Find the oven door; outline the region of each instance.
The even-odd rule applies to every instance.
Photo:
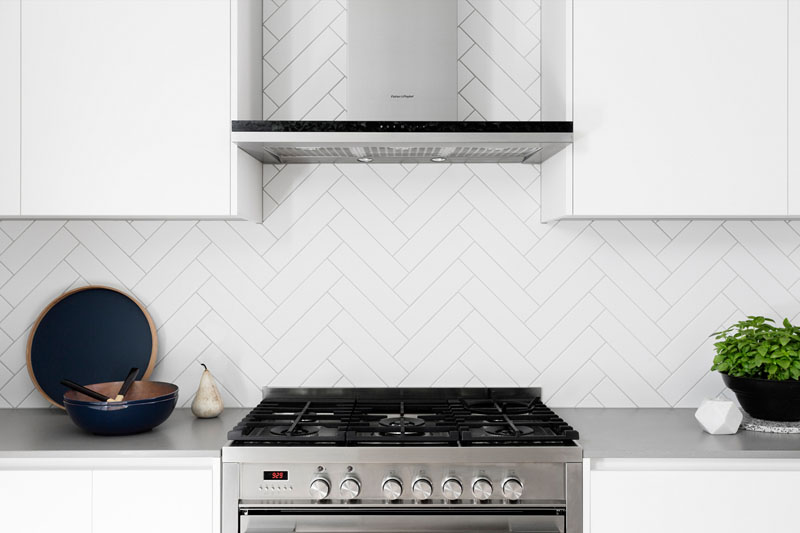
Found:
[[[440,509],[420,510],[398,509],[320,510],[312,508],[286,510],[253,509],[240,511],[240,533],[466,533],[470,532],[493,533],[565,533],[564,509],[464,509],[450,510]]]

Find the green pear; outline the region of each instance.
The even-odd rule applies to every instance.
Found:
[[[199,418],[213,418],[221,414],[224,408],[222,399],[219,393],[212,376],[206,365],[201,363],[204,368],[196,394],[191,406],[192,413]]]

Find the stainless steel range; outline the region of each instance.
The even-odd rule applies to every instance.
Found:
[[[264,400],[227,435],[232,442],[223,449],[222,533],[433,532],[517,532],[580,533],[582,529],[582,450],[576,442],[579,434],[541,402],[539,388],[393,389],[264,389]]]

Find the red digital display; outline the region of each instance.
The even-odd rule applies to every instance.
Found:
[[[288,471],[264,471],[263,476],[264,481],[288,481]]]

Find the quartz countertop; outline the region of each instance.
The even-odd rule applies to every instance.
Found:
[[[201,420],[194,417],[190,409],[176,409],[167,421],[150,431],[131,436],[96,436],[85,432],[73,424],[65,412],[54,408],[22,409],[0,409],[0,457],[221,457],[221,448],[225,445],[227,432],[248,413],[250,409],[226,409],[218,418]]]
[[[694,418],[694,409],[628,409],[556,408],[556,412],[580,433],[580,443],[587,458],[800,458],[800,435],[771,434],[742,431],[735,435],[710,435],[704,432]],[[249,409],[236,408],[226,409],[219,418],[205,420],[196,419],[189,409],[177,409],[165,423],[151,431],[136,435],[117,437],[95,436],[84,432],[74,425],[63,411],[52,409],[0,409],[0,457],[219,457],[228,431],[248,413]]]
[[[800,434],[785,434],[763,433],[741,430],[735,435],[713,435],[705,433],[694,417],[695,409],[624,409],[567,408],[555,410],[566,422],[580,432],[579,442],[584,451],[584,457],[595,458],[752,458],[800,458]]]

